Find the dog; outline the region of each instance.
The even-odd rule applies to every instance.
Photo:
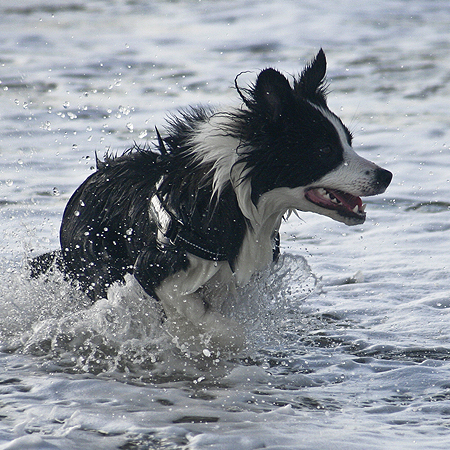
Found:
[[[133,147],[120,156],[106,155],[104,161],[97,160],[97,170],[86,179],[69,200],[63,216],[60,234],[61,251],[35,258],[32,264],[34,274],[45,271],[53,261],[94,300],[105,296],[108,288],[130,272],[146,293],[159,301],[177,336],[183,335],[183,327],[189,328],[185,335],[208,334],[212,346],[242,347],[244,338],[238,324],[220,314],[223,303],[238,287],[248,283],[252,275],[276,260],[279,252],[279,229],[283,217],[292,211],[311,211],[350,225],[362,224],[366,219],[365,207],[360,197],[384,193],[391,181],[391,173],[356,154],[352,147],[352,134],[327,105],[326,58],[322,48],[313,60],[292,80],[273,68],[262,69],[253,85],[243,88],[234,83],[241,102],[240,106],[224,110],[197,107],[181,111],[168,119],[165,138],[157,131],[157,140],[152,147]]]

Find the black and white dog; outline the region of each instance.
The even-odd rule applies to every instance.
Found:
[[[260,72],[254,85],[246,89],[235,87],[243,103],[237,108],[219,111],[203,108],[190,109],[169,120],[166,137],[159,136],[155,148],[132,148],[119,157],[107,156],[104,162],[97,161],[97,169],[76,191],[66,207],[61,225],[59,264],[93,299],[103,296],[110,285],[131,273],[147,293],[160,301],[168,318],[179,328],[189,324],[191,334],[209,334],[213,342],[238,347],[243,343],[239,326],[221,315],[222,303],[235,287],[246,284],[252,275],[272,262],[278,253],[278,232],[283,215],[292,210],[317,212],[349,225],[362,224],[366,216],[360,196],[370,196],[383,193],[391,181],[392,174],[353,152],[351,133],[327,107],[325,78],[326,62],[324,53],[321,49],[316,57],[291,84],[285,76],[270,67]],[[35,272],[43,269],[52,258],[44,254],[33,261]]]

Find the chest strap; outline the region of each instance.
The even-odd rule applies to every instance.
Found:
[[[205,245],[205,238],[190,228],[172,213],[165,208],[158,194],[159,193],[155,193],[150,200],[149,212],[150,216],[157,224],[157,235],[156,240],[158,248],[162,251],[167,251],[174,250],[180,247],[197,257],[213,261],[227,261],[229,258],[227,254]],[[278,230],[273,234],[273,261],[277,262],[280,252],[280,236]]]
[[[162,251],[173,250],[180,247],[194,255],[207,260],[218,261],[224,261],[228,260],[228,255],[206,245],[203,238],[172,213],[165,208],[157,192],[152,197],[150,201],[149,213],[152,219],[156,221],[157,227],[157,246]]]

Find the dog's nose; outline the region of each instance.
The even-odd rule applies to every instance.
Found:
[[[375,176],[377,185],[384,190],[388,187],[392,179],[393,175],[390,171],[381,168],[377,168]]]

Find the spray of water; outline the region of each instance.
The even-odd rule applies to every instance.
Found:
[[[128,276],[125,284],[116,284],[109,289],[108,297],[93,303],[57,270],[50,272],[45,278],[31,279],[25,267],[2,275],[1,285],[0,334],[1,350],[36,356],[47,370],[73,373],[110,374],[138,379],[147,378],[158,380],[182,376],[197,379],[200,371],[215,366],[217,370],[231,357],[226,351],[212,353],[207,347],[207,343],[197,352],[192,352],[187,345],[171,334],[166,327],[164,313],[159,303],[145,293],[132,276]],[[276,265],[257,275],[247,287],[238,291],[238,296],[221,312],[242,324],[246,332],[248,343],[247,354],[256,352],[258,348],[283,345],[292,333],[298,333],[298,318],[302,313],[302,300],[315,289],[316,281],[304,258],[285,254]]]

